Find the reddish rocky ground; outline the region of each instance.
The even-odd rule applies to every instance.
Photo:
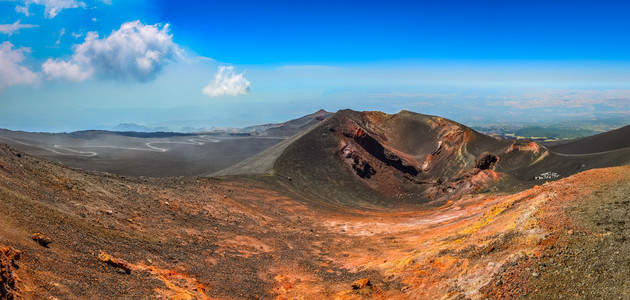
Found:
[[[437,207],[407,205],[395,208],[351,207],[308,198],[291,192],[286,183],[271,176],[248,176],[213,178],[130,178],[71,169],[19,153],[2,145],[0,152],[0,246],[0,289],[4,298],[14,295],[27,299],[52,298],[134,299],[142,298],[198,299],[274,298],[278,299],[367,298],[397,299],[570,298],[627,298],[630,291],[626,283],[630,277],[629,216],[630,166],[592,170],[514,194],[485,194],[469,195]],[[52,241],[45,247],[32,238],[36,232]]]

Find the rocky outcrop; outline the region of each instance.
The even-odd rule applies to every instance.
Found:
[[[368,179],[375,175],[376,171],[366,160],[362,159],[361,155],[356,151],[352,150],[350,146],[346,145],[341,151],[345,162],[352,167],[352,168],[359,177]]]
[[[498,160],[498,157],[492,153],[488,152],[483,152],[475,161],[475,168],[477,168],[481,170],[484,170],[491,169]]]
[[[48,246],[51,242],[52,244],[52,239],[40,233],[34,233],[31,238],[42,246],[48,248]]]
[[[16,261],[20,259],[21,251],[14,249],[10,247],[0,247],[0,299],[14,299],[18,296],[17,277],[14,270],[18,268]]]
[[[364,278],[359,280],[358,280],[353,283],[352,286],[353,289],[359,289],[372,286],[371,282],[369,278]]]
[[[119,269],[123,272],[127,274],[131,274],[131,269],[128,262],[115,258],[112,256],[101,250],[97,258],[101,261],[111,266]]]
[[[353,131],[349,132],[344,132],[344,136],[351,138],[368,153],[385,164],[411,176],[417,176],[419,172],[414,166],[410,164],[402,158],[386,148],[376,139],[361,128],[357,128]]]

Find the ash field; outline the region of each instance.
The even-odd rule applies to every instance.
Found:
[[[307,128],[332,114],[321,110],[304,117],[279,124],[268,124],[244,128],[238,131],[219,131],[196,133],[158,132],[124,132],[91,130],[68,133],[39,133],[4,130],[0,129],[0,142],[6,143],[17,149],[36,156],[65,164],[72,167],[105,172],[121,175],[161,177],[176,176],[201,176],[217,172],[267,148]]]
[[[251,128],[238,134],[222,132],[192,134],[99,132],[93,131],[59,134],[0,131],[0,169],[0,298],[40,299],[45,298],[137,299],[142,298],[200,299],[627,299],[630,295],[627,279],[630,275],[630,217],[627,212],[630,207],[630,131],[628,127],[580,139],[542,144],[527,140],[506,140],[487,136],[448,119],[405,111],[395,114],[342,110],[333,114],[323,111],[284,123]]]

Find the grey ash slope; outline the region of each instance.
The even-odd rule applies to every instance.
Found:
[[[242,175],[261,174],[273,174],[275,164],[280,155],[292,144],[316,128],[316,125],[310,128],[298,133],[293,136],[282,141],[238,163],[217,172],[210,173],[206,176]]]
[[[495,191],[512,191],[568,176],[587,169],[630,164],[630,150],[623,148],[612,152],[583,155],[568,155],[557,153],[539,144],[525,140],[501,140],[481,134],[461,124],[439,117],[418,114],[406,111],[391,115],[378,112],[361,112],[343,110],[313,127],[215,175],[263,174],[272,175],[287,187],[307,197],[344,205],[377,206],[399,206],[405,204],[421,204],[438,205],[461,195],[491,189]]]
[[[204,174],[211,170],[220,170],[249,156],[265,149],[282,140],[282,138],[245,136],[233,136],[225,134],[176,134],[168,133],[160,134],[101,132],[82,132],[63,134],[31,133],[25,132],[2,131],[0,135],[0,141],[29,154],[65,164],[69,166],[86,170],[107,172],[120,175],[157,177],[176,176],[194,176]]]
[[[334,114],[323,110],[316,111],[318,112],[282,123],[276,124],[269,124],[246,127],[239,130],[239,132],[250,133],[261,136],[265,136],[290,137],[309,128]]]
[[[224,169],[268,148],[326,118],[330,113],[319,111],[312,114],[280,124],[265,125],[255,130],[235,132],[184,133],[160,132],[116,132],[92,130],[69,133],[40,133],[0,130],[0,142],[4,142],[19,150],[36,156],[63,163],[69,166],[94,171],[102,171],[122,175],[156,177],[183,176],[200,176]]]
[[[617,150],[630,147],[630,126],[626,126],[621,128],[587,137],[554,143],[550,143],[548,147],[555,152],[567,154],[590,154]]]

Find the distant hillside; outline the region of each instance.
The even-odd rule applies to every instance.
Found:
[[[573,140],[550,145],[549,147],[553,150],[561,153],[572,154],[582,154],[597,153],[607,151],[612,151],[630,147],[630,126],[626,126],[621,128],[595,135]]]
[[[587,129],[574,129],[566,128],[550,127],[532,126],[528,126],[515,131],[515,135],[521,137],[531,138],[533,137],[537,138],[558,139],[570,139],[583,137],[593,135],[599,133],[595,131]]]
[[[144,132],[150,132],[154,130],[151,128],[133,123],[122,123],[112,128],[113,131],[125,131]]]
[[[294,135],[299,132],[303,131],[333,115],[334,114],[324,110],[320,110],[316,112],[297,119],[291,120],[283,123],[273,124],[267,124],[247,127],[237,130],[238,132],[247,133],[263,136],[278,136],[289,137]]]

